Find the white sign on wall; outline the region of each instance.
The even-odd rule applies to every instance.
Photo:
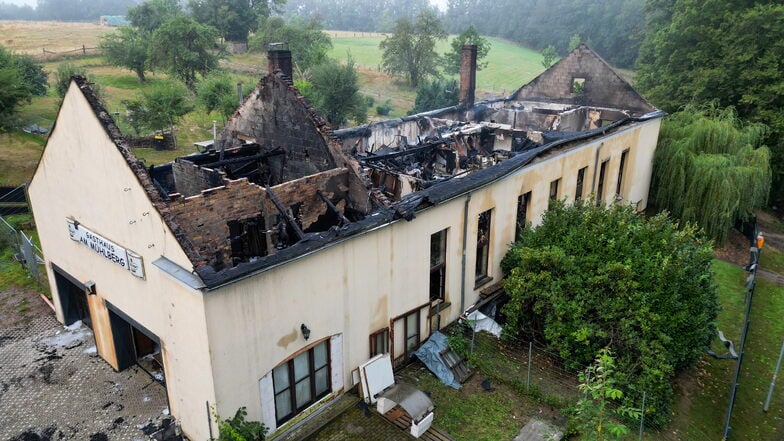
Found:
[[[128,270],[135,276],[140,278],[144,278],[143,260],[141,256],[116,244],[109,240],[91,231],[74,220],[67,219],[69,235],[72,240],[79,242],[111,262],[116,264]]]

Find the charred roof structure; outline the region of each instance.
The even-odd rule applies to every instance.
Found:
[[[292,83],[290,52],[281,50],[269,51],[269,74],[263,77],[207,151],[182,157],[171,163],[146,169],[132,165],[151,185],[162,211],[205,284],[213,288],[398,218],[413,219],[415,212],[497,179],[556,150],[568,149],[582,140],[612,132],[615,128],[662,115],[585,45],[581,45],[540,76],[503,99],[475,102],[476,48],[469,44],[463,51],[459,105],[406,117],[332,132],[327,122],[317,114]],[[92,100],[113,133],[117,128],[97,101]],[[86,94],[90,89],[80,80]]]

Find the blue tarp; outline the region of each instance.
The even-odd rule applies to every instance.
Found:
[[[414,354],[429,370],[445,384],[459,390],[461,386],[450,369],[446,366],[439,354],[448,347],[447,342],[447,336],[437,331],[432,333],[428,340],[423,344],[420,347]]]

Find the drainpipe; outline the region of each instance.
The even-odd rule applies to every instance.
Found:
[[[465,202],[464,208],[463,229],[463,236],[462,259],[461,282],[460,312],[462,314],[465,310],[466,273],[466,268],[467,258],[466,254],[467,242],[468,220],[468,209],[471,198],[471,192],[468,192]]]
[[[598,164],[599,159],[601,150],[604,145],[602,141],[596,151],[594,166],[591,190],[592,193],[595,193],[596,189],[596,186],[595,188],[597,174]]]

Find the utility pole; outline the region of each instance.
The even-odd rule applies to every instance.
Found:
[[[784,354],[784,342],[783,340],[777,363],[774,372],[766,400],[764,404],[763,411],[767,412],[769,408],[777,378],[781,365]]]

